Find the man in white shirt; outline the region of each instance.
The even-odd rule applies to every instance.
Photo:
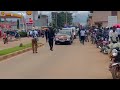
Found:
[[[118,32],[117,34],[116,29],[117,28],[113,27],[113,32],[110,33],[110,38],[112,42],[118,42]]]
[[[109,41],[111,44],[111,33],[113,32],[113,28],[111,27],[109,31]]]
[[[81,37],[81,41],[83,44],[84,46],[85,36],[85,30],[83,28],[80,32]]]
[[[120,40],[120,28],[118,27],[117,26],[117,30],[116,30],[118,34],[119,42]]]

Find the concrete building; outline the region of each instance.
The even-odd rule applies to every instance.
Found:
[[[93,25],[98,25],[96,24],[101,23],[103,27],[107,27],[108,25],[108,16],[118,16],[118,23],[120,23],[120,11],[92,11],[91,15],[92,13],[91,17],[92,15],[92,17],[90,21],[90,24]]]
[[[117,12],[118,24],[120,24],[120,11],[117,11]]]
[[[39,27],[44,26],[48,26],[48,16],[46,15],[40,15],[40,18],[39,19],[35,21],[35,26]]]

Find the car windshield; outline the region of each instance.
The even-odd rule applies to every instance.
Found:
[[[71,35],[70,31],[64,31],[62,30],[58,33],[60,34],[64,34]]]

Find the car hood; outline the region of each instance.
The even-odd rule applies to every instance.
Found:
[[[61,37],[65,38],[69,38],[70,36],[71,35],[63,34],[58,34],[55,36],[61,38],[59,37],[63,38]]]

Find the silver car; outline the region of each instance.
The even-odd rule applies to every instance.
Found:
[[[60,43],[58,44],[62,43],[66,43],[71,45],[73,41],[72,33],[69,31],[65,30],[61,30],[61,32],[60,30],[58,34],[56,34],[55,39],[55,44],[57,44]]]

